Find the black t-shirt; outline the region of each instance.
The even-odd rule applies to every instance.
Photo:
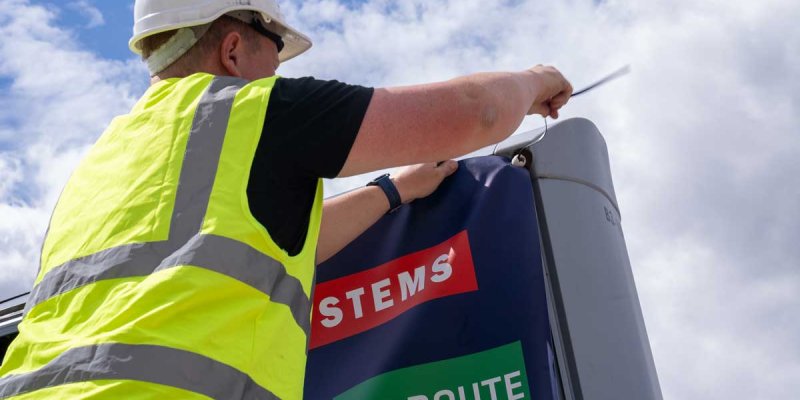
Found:
[[[257,220],[264,225],[274,241],[291,255],[297,255],[302,249],[306,236],[318,178],[332,178],[337,176],[345,163],[359,130],[374,90],[366,87],[349,85],[336,81],[324,81],[311,78],[278,78],[275,83],[269,101],[262,136],[255,155],[247,190],[251,211]]]

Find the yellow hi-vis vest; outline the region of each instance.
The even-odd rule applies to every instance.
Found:
[[[293,258],[279,248],[250,212],[246,191],[252,162],[260,138],[270,94],[276,77],[249,82],[234,78],[197,74],[186,78],[167,80],[151,87],[128,115],[117,117],[75,171],[55,209],[42,252],[41,267],[16,339],[0,368],[0,398],[27,399],[123,398],[128,399],[300,399],[302,395],[310,319],[315,250],[321,217],[322,193],[319,181],[303,251]]]

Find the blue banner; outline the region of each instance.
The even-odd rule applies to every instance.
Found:
[[[403,399],[418,400],[555,399],[556,395],[555,368],[545,294],[538,227],[529,172],[510,165],[506,158],[492,156],[462,160],[458,171],[446,180],[434,194],[404,207],[382,219],[341,252],[318,268],[305,390],[305,399]]]

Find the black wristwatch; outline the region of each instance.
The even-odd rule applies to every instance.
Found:
[[[372,181],[367,184],[367,186],[379,186],[383,191],[387,197],[390,204],[390,210],[386,213],[391,213],[393,212],[402,206],[402,200],[400,195],[396,187],[390,178],[390,174],[385,174],[376,178]]]

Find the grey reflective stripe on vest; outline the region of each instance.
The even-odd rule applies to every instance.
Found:
[[[67,262],[50,270],[33,290],[26,305],[26,314],[35,306],[53,297],[95,282],[123,278],[143,277],[165,269],[186,265],[208,269],[241,281],[269,296],[272,302],[287,305],[299,327],[309,336],[311,303],[299,280],[289,274],[281,263],[245,244],[228,238],[200,233],[209,202],[235,95],[247,82],[235,78],[219,77],[214,79],[198,104],[188,140],[177,189],[169,236],[166,241],[123,245],[105,250]],[[104,362],[87,365],[88,371],[50,374],[53,363],[76,351],[92,351],[106,347],[102,346],[70,350],[41,369],[27,374],[10,377],[20,387],[46,387],[79,381],[78,376],[106,373],[92,369]],[[137,346],[131,357],[145,357],[129,365],[139,365],[146,370],[168,358],[164,353],[152,353],[144,347]],[[185,365],[176,361],[175,367],[179,372],[193,368],[191,357],[199,357],[198,364],[229,367],[198,355],[188,353],[181,359],[190,363]],[[83,379],[117,379],[150,380],[137,378],[138,374],[149,373],[124,367],[111,378],[87,378]],[[192,378],[199,380],[207,379],[209,373],[201,370]],[[0,390],[7,390],[5,378],[0,381]],[[266,389],[258,388],[270,396],[254,398],[274,398]],[[177,381],[186,374],[171,375]],[[247,385],[255,385],[248,377]],[[226,393],[223,398],[235,398]],[[164,383],[171,386],[184,387],[170,383]],[[221,391],[228,383],[220,385]],[[234,370],[237,374],[246,375]]]
[[[269,295],[272,301],[289,306],[297,324],[308,336],[310,332],[310,298],[305,295],[300,280],[287,274],[284,266],[272,258],[242,243],[229,239],[199,234],[208,206],[215,178],[234,98],[247,81],[228,77],[219,77],[214,79],[198,104],[187,144],[177,189],[168,241],[124,245],[108,249],[67,262],[52,269],[32,291],[26,306],[26,314],[31,308],[52,297],[97,281],[150,275],[160,270],[180,265],[190,265],[209,269],[233,277]],[[212,246],[197,253],[200,244]],[[226,260],[219,259],[222,254]]]
[[[243,282],[256,289],[270,296],[271,302],[288,305],[296,322],[306,335],[310,337],[310,320],[311,304],[310,299],[306,296],[301,283],[298,279],[288,274],[282,264],[247,245],[224,237],[212,235],[197,235],[172,256],[164,260],[157,270],[169,268],[180,265],[189,265],[201,267],[221,273]]]
[[[247,375],[229,366],[198,354],[168,347],[145,345],[131,345],[115,343],[70,349],[39,370],[24,374],[10,375],[0,379],[0,398],[6,398],[60,385],[99,380],[133,380],[159,384],[182,389],[207,396],[214,399],[278,399],[275,395],[257,384]]]
[[[305,294],[300,280],[288,274],[281,263],[243,243],[228,238],[212,235],[197,234],[181,247],[175,249],[171,241],[120,246],[65,263],[50,271],[31,293],[26,306],[27,310],[52,297],[95,282],[113,279],[139,277],[177,266],[189,265],[214,271],[238,280],[268,295],[272,302],[287,305],[298,325],[308,337],[310,333],[310,300]]]
[[[185,243],[200,231],[208,206],[217,171],[235,95],[247,82],[240,79],[228,77],[218,77],[213,80],[207,91],[200,100],[195,113],[187,144],[179,178],[168,240],[172,243]]]

